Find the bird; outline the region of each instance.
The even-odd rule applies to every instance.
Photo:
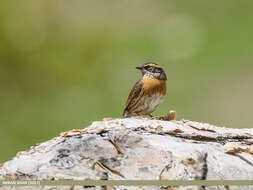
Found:
[[[166,94],[166,85],[167,77],[165,72],[162,67],[157,64],[153,62],[147,62],[149,63],[145,63],[141,66],[136,67],[136,69],[140,70],[142,74],[142,75],[141,79],[136,82],[131,91],[126,102],[125,107],[123,113],[123,118],[138,116],[142,117],[143,115],[147,115],[151,117],[152,118],[154,118],[151,114],[157,107],[159,105],[164,101]]]

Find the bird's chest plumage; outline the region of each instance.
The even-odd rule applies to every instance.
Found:
[[[155,94],[160,94],[165,95],[166,93],[166,81],[164,80],[160,80],[153,78],[147,77],[143,77],[143,83],[144,81],[143,88],[145,95],[150,96],[157,95]]]
[[[144,93],[140,109],[141,110],[141,114],[147,114],[151,113],[155,110],[158,105],[162,103],[165,97],[166,93],[166,81],[153,78],[144,77],[143,79],[144,83],[143,87]]]

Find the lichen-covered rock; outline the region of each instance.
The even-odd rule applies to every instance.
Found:
[[[237,180],[241,179],[248,180],[253,180],[253,157],[251,147],[253,143],[253,129],[232,129],[213,126],[209,124],[195,122],[182,120],[180,121],[166,121],[135,118],[127,118],[125,119],[106,119],[103,121],[93,122],[91,126],[81,130],[74,130],[62,133],[60,136],[31,148],[31,150],[20,152],[11,160],[3,164],[0,170],[0,179],[32,179],[37,180],[50,179],[54,180],[63,179],[83,180],[88,179],[96,179],[114,180],[121,179],[134,180],[148,179],[157,180],[161,179],[176,180]],[[114,189],[141,189],[138,187],[111,187]],[[145,187],[145,189],[159,189],[163,187]],[[244,186],[238,189],[253,189],[253,187]],[[189,189],[203,189],[203,187],[192,187]],[[179,187],[173,189],[186,189],[190,187]],[[218,189],[218,187],[206,187],[206,189]],[[59,187],[56,189],[67,189],[70,187]],[[230,189],[237,189],[239,188],[231,185]],[[219,187],[219,189],[227,190],[227,187]],[[83,187],[79,186],[73,189],[83,189]],[[44,190],[51,187],[43,187]],[[101,187],[90,187],[92,189]]]

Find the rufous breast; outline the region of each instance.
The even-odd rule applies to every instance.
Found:
[[[144,84],[143,87],[144,93],[150,96],[154,95],[155,94],[159,94],[166,95],[166,81],[164,80],[160,80],[155,78],[147,77],[143,77]]]

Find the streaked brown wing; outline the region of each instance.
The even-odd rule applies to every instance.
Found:
[[[126,111],[130,111],[133,106],[135,105],[138,100],[142,95],[143,89],[143,84],[144,84],[142,79],[140,79],[140,80],[136,82],[131,91],[128,97],[124,111],[125,114]]]

